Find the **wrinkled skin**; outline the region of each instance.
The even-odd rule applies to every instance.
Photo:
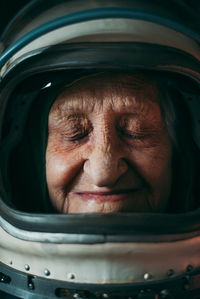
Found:
[[[151,79],[141,74],[123,74],[102,73],[80,79],[64,89],[62,93],[58,96],[51,108],[49,115],[49,133],[46,154],[46,174],[49,196],[55,208],[62,213],[105,213],[128,212],[164,212],[170,195],[172,171],[171,167],[172,153],[172,145],[163,121],[160,106],[161,97],[155,82]]]

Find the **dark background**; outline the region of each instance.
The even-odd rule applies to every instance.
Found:
[[[0,35],[6,26],[9,21],[23,6],[32,1],[30,0],[0,0]],[[47,1],[49,0],[45,0],[43,1]]]

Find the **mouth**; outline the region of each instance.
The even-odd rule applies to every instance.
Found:
[[[94,201],[97,203],[109,202],[113,202],[125,200],[139,190],[137,189],[132,189],[130,190],[111,191],[105,192],[76,192],[75,195],[79,197],[81,199],[87,201]]]

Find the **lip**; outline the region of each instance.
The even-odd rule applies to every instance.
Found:
[[[129,190],[114,191],[102,192],[77,192],[74,194],[84,200],[89,201],[94,201],[98,203],[109,202],[113,202],[125,200],[127,199],[127,197],[136,192],[139,189],[133,189]]]

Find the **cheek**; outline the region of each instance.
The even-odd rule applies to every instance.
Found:
[[[66,189],[67,186],[71,181],[76,174],[80,169],[82,167],[83,161],[82,157],[78,151],[71,151],[70,153],[59,151],[60,150],[54,151],[52,150],[51,146],[48,146],[46,152],[46,175],[47,183],[48,187],[50,190],[56,188]]]
[[[171,192],[172,178],[172,158],[171,147],[167,148],[162,146],[159,150],[150,150],[146,153],[142,152],[138,153],[137,157],[135,157],[135,168],[139,176],[142,180],[144,184],[144,190],[152,209],[152,211],[157,212],[165,212],[170,196]]]
[[[134,166],[139,175],[150,187],[154,189],[163,188],[169,188],[171,181],[171,171],[172,152],[170,143],[165,146],[160,146],[153,148],[145,150],[138,151],[136,154],[134,151],[134,157],[132,160]]]

